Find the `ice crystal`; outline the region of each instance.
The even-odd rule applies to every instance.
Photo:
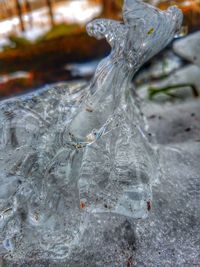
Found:
[[[114,238],[117,250],[122,246],[133,249],[134,236],[131,237],[131,227],[126,218],[145,218],[151,207],[151,187],[157,176],[158,165],[154,151],[148,140],[145,130],[146,125],[138,104],[138,100],[130,84],[132,78],[139,67],[169,43],[180,26],[182,18],[181,12],[175,7],[170,8],[166,11],[161,11],[145,3],[127,0],[124,4],[123,13],[123,23],[111,20],[96,20],[88,24],[87,29],[89,34],[98,38],[106,38],[112,48],[111,54],[105,59],[101,61],[91,82],[85,85],[78,84],[65,86],[54,87],[24,96],[1,102],[0,111],[0,148],[1,152],[0,165],[1,172],[0,209],[1,215],[0,219],[1,233],[0,238],[2,245],[1,254],[9,259],[14,258],[14,262],[38,260],[75,259],[77,248],[84,251],[94,245],[99,246],[98,236],[105,231],[104,239],[107,244]],[[91,262],[91,266],[103,266],[100,259],[95,259],[95,264]],[[118,263],[124,263],[124,256],[119,255]],[[130,258],[128,248],[125,258]],[[75,266],[83,266],[79,260]],[[115,225],[112,232],[109,226]]]

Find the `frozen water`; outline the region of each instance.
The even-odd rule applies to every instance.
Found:
[[[1,126],[0,131],[0,167],[1,171],[0,178],[1,185],[0,196],[1,255],[8,261],[24,264],[43,266],[56,260],[63,260],[67,266],[118,266],[131,264],[133,251],[135,247],[134,223],[133,219],[146,218],[151,208],[152,193],[151,187],[157,180],[159,166],[155,151],[149,141],[146,133],[147,125],[139,107],[139,101],[130,85],[130,81],[140,66],[167,45],[180,27],[182,19],[182,14],[175,6],[165,11],[161,11],[147,4],[137,1],[125,1],[123,12],[124,23],[110,20],[97,20],[88,24],[87,28],[90,35],[100,38],[106,38],[112,47],[111,55],[99,63],[93,79],[89,84],[82,84],[78,83],[44,89],[36,93],[1,102],[0,111]],[[102,250],[96,257],[92,256],[94,251]]]
[[[100,129],[88,134],[86,140],[78,142],[71,130],[65,129],[68,124],[73,125],[71,120],[87,88],[84,84],[70,84],[66,86],[59,86],[43,90],[37,94],[33,94],[10,100],[1,103],[1,167],[1,189],[0,193],[1,203],[1,240],[4,254],[10,253],[16,259],[31,258],[34,252],[38,258],[62,258],[70,254],[70,250],[80,242],[79,240],[85,232],[89,223],[93,223],[95,218],[106,218],[105,214],[121,215],[139,218],[146,217],[148,211],[146,202],[151,201],[151,178],[155,179],[157,172],[157,167],[153,158],[153,151],[147,141],[142,129],[134,123],[139,117],[137,106],[132,102],[132,114],[137,117],[131,119],[134,129],[133,133],[124,122],[126,117],[118,114],[106,121]],[[85,130],[83,124],[81,131]]]

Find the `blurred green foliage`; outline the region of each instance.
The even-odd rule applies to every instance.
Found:
[[[24,37],[21,37],[12,35],[8,37],[8,38],[10,42],[10,47],[13,48],[23,48],[23,47],[31,44],[31,42]],[[9,45],[7,45],[7,50],[9,47]]]
[[[67,24],[64,23],[56,25],[52,28],[46,33],[37,40],[37,42],[40,42],[49,40],[60,37],[67,36],[82,32],[83,30],[84,29],[79,26],[81,25],[75,24]]]

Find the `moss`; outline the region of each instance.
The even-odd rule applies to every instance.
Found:
[[[37,42],[41,42],[54,39],[57,38],[65,36],[73,35],[77,33],[83,32],[83,28],[76,24],[65,24],[63,23],[55,26],[50,30],[38,39]]]
[[[76,24],[70,24],[68,25],[63,23],[55,26],[50,30],[46,33],[40,37],[34,42],[30,42],[29,40],[24,37],[14,36],[13,35],[9,36],[9,38],[10,44],[3,47],[3,51],[8,51],[10,50],[24,48],[22,49],[29,47],[29,49],[31,49],[31,45],[36,45],[41,43],[45,41],[48,41],[53,40],[58,38],[73,35],[71,36],[84,32],[84,29],[80,26]]]
[[[11,48],[15,47],[16,48],[20,48],[31,44],[31,42],[25,38],[24,37],[20,37],[11,35],[10,37],[9,35],[9,41],[11,42],[11,46],[10,46]]]

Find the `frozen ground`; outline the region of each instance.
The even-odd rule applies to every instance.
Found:
[[[147,220],[137,221],[136,228],[137,243],[135,253],[133,266],[141,267],[142,266],[154,267],[167,266],[174,267],[183,266],[187,267],[200,266],[200,210],[199,206],[200,196],[200,120],[200,100],[192,101],[176,104],[155,105],[150,104],[145,108],[151,130],[156,134],[159,150],[162,169],[162,175],[160,183],[154,189],[154,198],[151,216]]]

